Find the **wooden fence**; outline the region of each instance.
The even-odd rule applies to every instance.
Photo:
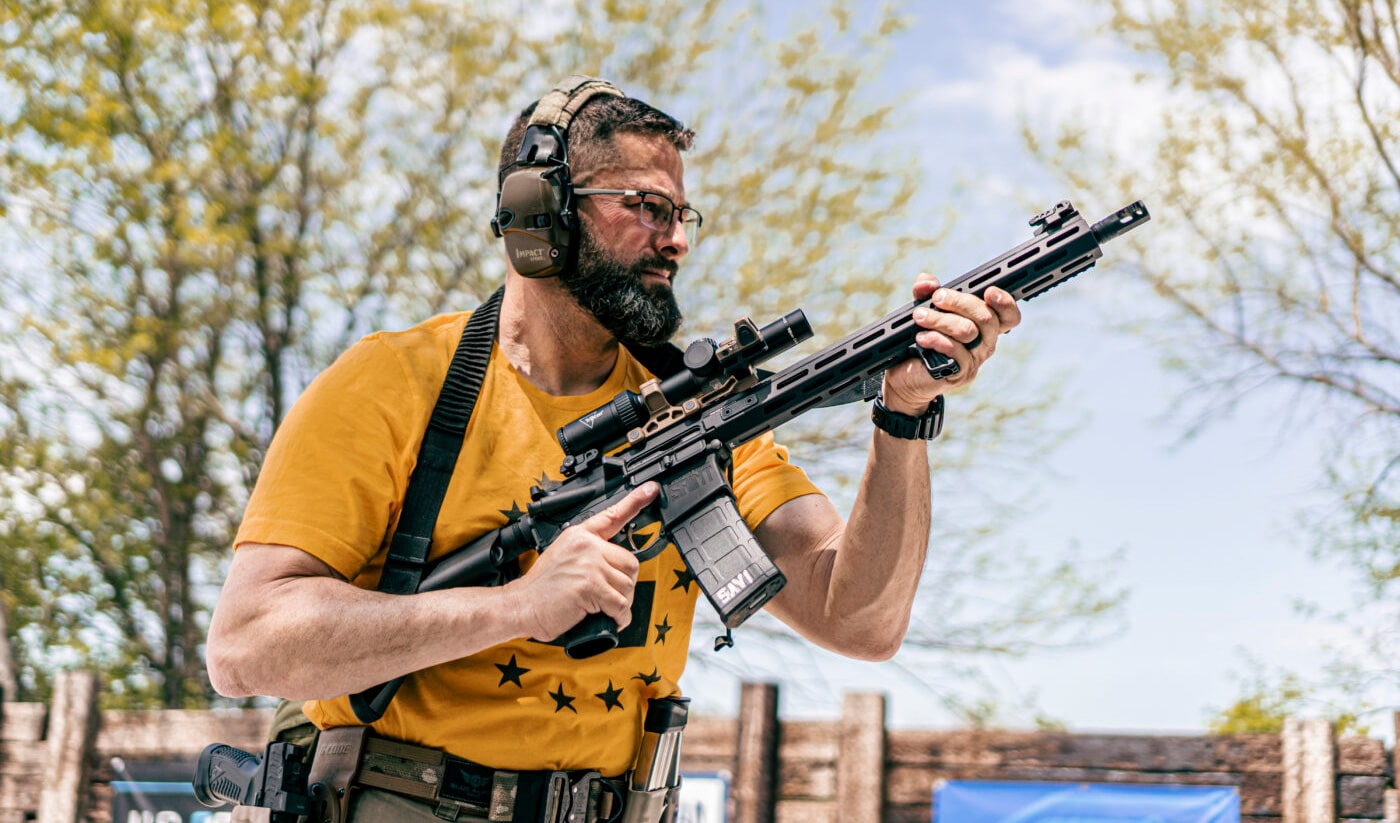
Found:
[[[1090,735],[1042,732],[890,730],[885,725],[885,697],[868,693],[847,694],[839,721],[779,721],[777,687],[764,684],[743,685],[737,718],[693,717],[683,745],[683,770],[726,774],[729,778],[729,822],[748,823],[907,823],[930,820],[933,789],[944,779],[969,779],[1237,787],[1244,820],[1319,823],[1341,820],[1399,820],[1391,759],[1381,741],[1354,737],[1335,739],[1326,721],[1289,721],[1282,735],[1192,736]],[[0,823],[110,821],[116,763],[191,763],[204,745],[217,741],[260,752],[270,717],[269,711],[98,711],[98,678],[78,671],[58,679],[52,704],[0,703]]]

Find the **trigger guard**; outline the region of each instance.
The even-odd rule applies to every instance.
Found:
[[[653,559],[662,553],[669,544],[660,531],[646,546],[640,547],[636,546],[636,529],[630,522],[618,536],[621,537],[625,535],[625,543],[624,547],[633,552],[639,562]]]

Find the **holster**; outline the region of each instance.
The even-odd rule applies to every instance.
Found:
[[[308,789],[313,801],[312,807],[316,816],[310,823],[344,823],[349,820],[350,787],[356,777],[369,728],[364,726],[344,726],[321,731],[318,736],[316,748],[308,774]]]
[[[668,803],[673,792],[668,786],[652,791],[633,789],[629,791],[620,823],[661,823],[665,814],[672,803]]]

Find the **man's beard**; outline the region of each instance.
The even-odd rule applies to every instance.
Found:
[[[658,256],[644,256],[630,265],[618,261],[597,245],[587,230],[583,228],[576,264],[558,278],[582,308],[588,311],[621,343],[632,346],[657,346],[669,340],[679,328],[683,318],[670,286],[665,284],[645,285],[642,279],[644,270],[656,269],[675,274],[677,263]]]

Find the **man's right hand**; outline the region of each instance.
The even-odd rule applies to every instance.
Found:
[[[639,565],[634,553],[611,542],[612,538],[656,499],[660,488],[655,482],[648,482],[634,490],[619,502],[579,524],[566,529],[543,551],[525,575],[508,585],[521,600],[520,614],[526,622],[529,637],[543,641],[552,641],[576,625],[588,614],[601,613],[612,618],[621,630],[630,623],[632,602]]]

